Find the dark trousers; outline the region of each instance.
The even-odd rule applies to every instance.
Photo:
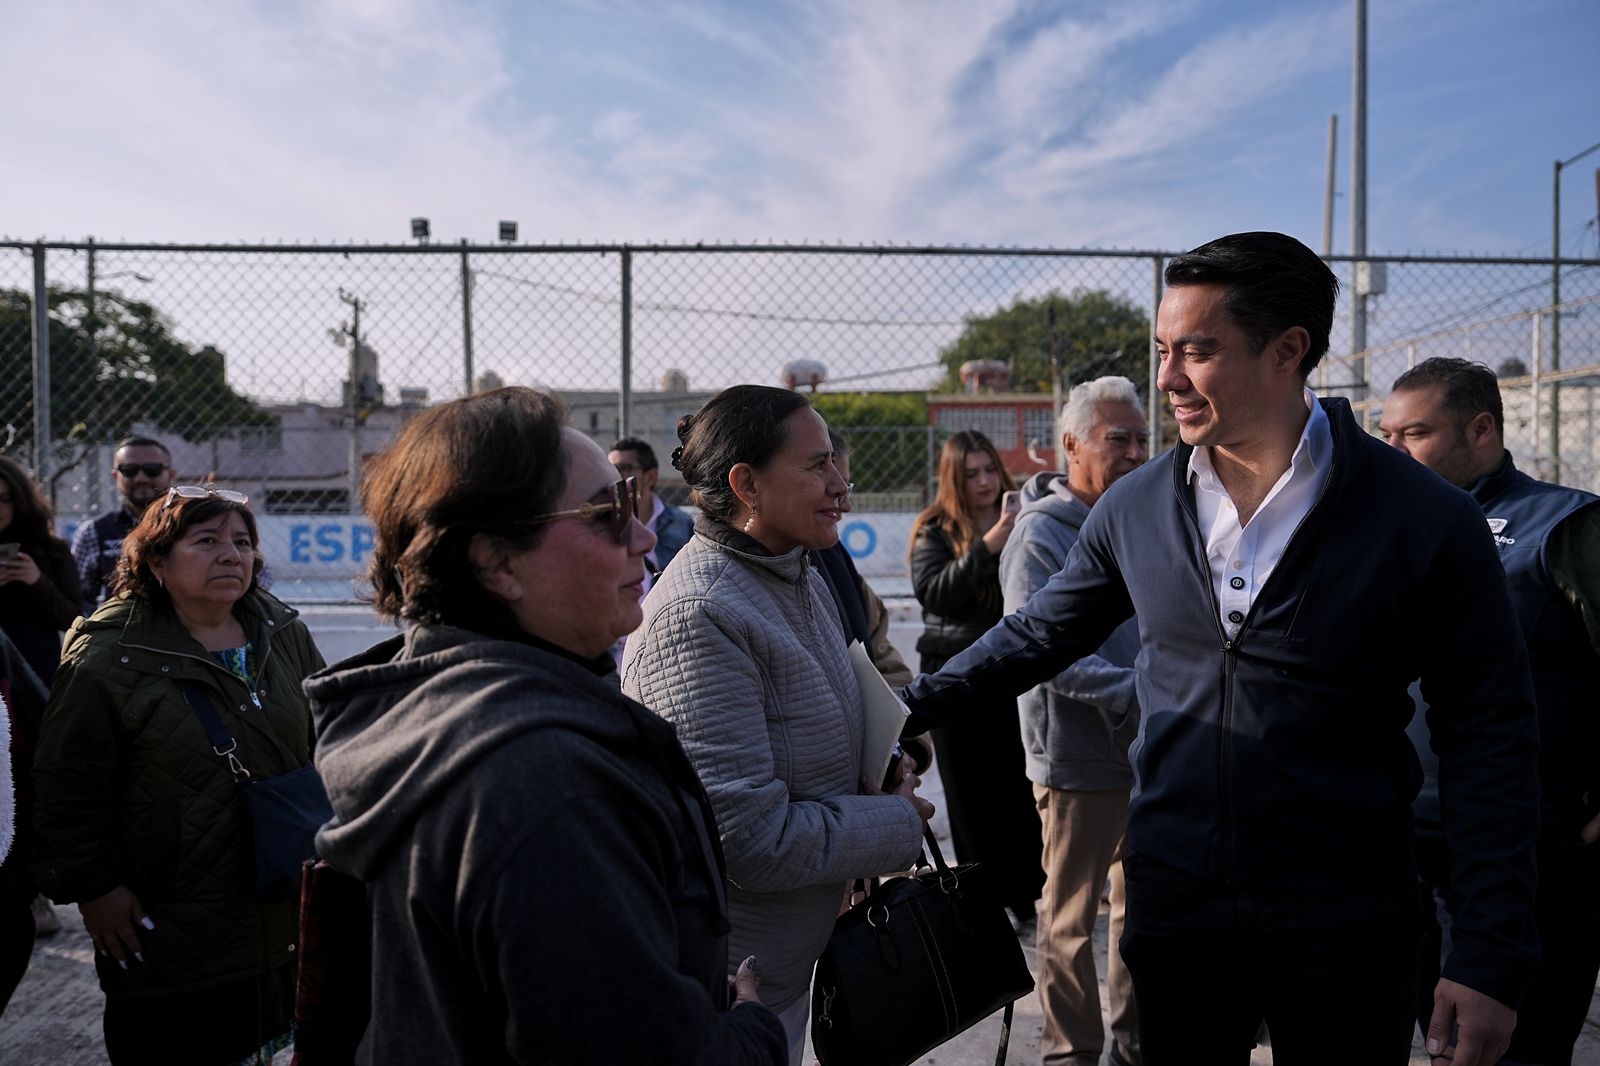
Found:
[[[4,1012],[9,1000],[28,969],[35,938],[35,927],[29,901],[11,901],[0,906],[0,1013]]]
[[[1144,1065],[1247,1063],[1261,1024],[1265,1021],[1277,1066],[1330,1063],[1405,1066],[1412,1039],[1411,995],[1418,931],[1415,897],[1402,879],[1391,891],[1254,894],[1130,852],[1123,858],[1128,907],[1120,951],[1133,979]]]
[[[991,871],[996,895],[1020,919],[1032,918],[1044,883],[1041,824],[1027,772],[1015,702],[1009,700],[976,710],[958,722],[931,731],[955,851],[960,862],[983,862]],[[948,658],[926,653],[920,659],[923,672],[935,672]]]
[[[289,1032],[293,1009],[296,969],[291,963],[263,975],[188,992],[164,996],[107,995],[103,1029],[110,1062],[116,1066],[227,1066],[245,1059],[270,1040]]]
[[[1574,1046],[1583,1029],[1600,969],[1600,846],[1540,848],[1537,856],[1539,879],[1535,905],[1535,918],[1542,958],[1533,983],[1519,1007],[1517,1023],[1503,1065],[1570,1066]],[[1450,884],[1442,838],[1432,834],[1418,833],[1415,843],[1423,932],[1416,988],[1416,1015],[1425,1032],[1431,1012],[1433,992],[1440,975],[1441,960],[1448,951]]]

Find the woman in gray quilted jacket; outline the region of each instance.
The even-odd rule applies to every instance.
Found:
[[[623,690],[673,724],[710,797],[727,862],[732,957],[759,956],[764,1000],[784,1021],[795,1066],[804,1052],[810,973],[828,940],[846,881],[904,868],[915,858],[931,805],[915,795],[917,775],[906,771],[890,795],[861,779],[860,753],[863,725],[861,703],[837,612],[806,552],[835,544],[846,484],[834,465],[826,423],[799,393],[745,384],[723,391],[678,426],[682,446],[673,457],[701,510],[694,536],[646,599],[643,626],[628,641],[623,666]]]

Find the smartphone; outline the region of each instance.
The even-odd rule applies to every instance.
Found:
[[[1020,491],[1012,490],[1004,493],[1002,497],[1002,509],[1004,513],[1015,513],[1021,509],[1022,504]]]
[[[8,564],[14,560],[20,551],[20,543],[6,543],[0,545],[0,566]]]

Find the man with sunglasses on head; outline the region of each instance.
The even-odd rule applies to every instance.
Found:
[[[165,494],[176,480],[169,449],[156,439],[140,436],[130,436],[119,441],[114,453],[114,478],[121,500],[120,507],[79,526],[73,538],[72,551],[79,570],[86,618],[103,601],[106,586],[120,556],[123,540],[136,524],[148,505]]]

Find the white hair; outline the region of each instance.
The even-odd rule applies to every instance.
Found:
[[[1059,417],[1058,430],[1060,434],[1069,434],[1080,440],[1086,439],[1092,430],[1097,406],[1103,403],[1128,403],[1144,415],[1137,388],[1132,381],[1123,376],[1109,375],[1073,386]]]

